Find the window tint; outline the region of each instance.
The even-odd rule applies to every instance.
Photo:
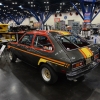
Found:
[[[27,45],[31,45],[32,44],[33,34],[26,34],[21,40],[19,43],[22,44]]]
[[[42,36],[38,35],[38,37],[37,35],[34,42],[34,46],[38,48],[41,48],[47,50],[53,50],[52,44],[50,42],[46,36]]]

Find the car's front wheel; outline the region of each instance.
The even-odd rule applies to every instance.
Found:
[[[58,78],[57,74],[56,73],[49,65],[45,64],[44,64],[43,65],[42,64],[40,69],[41,73],[41,76],[45,83],[46,82],[48,84],[52,84],[56,82]]]
[[[13,51],[9,51],[9,58],[11,62],[15,62],[17,59],[17,57],[11,52]]]

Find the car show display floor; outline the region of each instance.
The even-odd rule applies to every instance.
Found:
[[[77,82],[67,80],[65,75],[59,75],[59,79],[58,80],[55,84],[51,85],[48,85],[43,82],[40,76],[39,71],[39,70],[21,61],[17,61],[16,63],[11,63],[9,59],[8,58],[8,53],[6,52],[7,53],[3,53],[2,57],[0,59],[0,100],[100,100],[100,65],[97,67],[95,69],[85,76],[85,78],[82,82],[81,80],[75,81]]]

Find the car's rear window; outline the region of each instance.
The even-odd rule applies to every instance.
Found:
[[[57,38],[61,41],[59,42],[62,43],[67,50],[74,49],[79,47],[83,47],[89,45],[89,43],[85,40],[78,36],[70,35],[66,35],[64,36],[60,36]]]

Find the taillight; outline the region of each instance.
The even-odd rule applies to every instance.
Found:
[[[84,63],[85,62],[82,61],[72,64],[72,67],[75,68],[79,67],[84,65]]]
[[[94,56],[94,60],[98,59],[99,58],[99,54],[95,54]]]

